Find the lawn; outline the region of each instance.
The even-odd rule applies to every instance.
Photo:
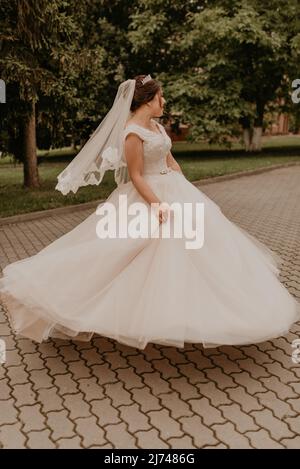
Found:
[[[57,175],[65,168],[75,151],[67,148],[59,150],[55,150],[48,155],[43,152],[39,152],[39,156],[43,156],[39,164],[39,171],[41,183],[41,189],[22,189],[23,175],[23,167],[19,164],[15,166],[11,163],[9,158],[0,159],[0,218],[13,215],[86,202],[106,198],[116,186],[114,182],[112,170],[106,173],[102,182],[99,186],[89,186],[80,188],[76,194],[70,193],[64,197],[59,191],[54,189],[57,181]],[[204,178],[232,173],[291,162],[300,162],[300,137],[273,137],[266,142],[266,150],[260,155],[249,155],[237,148],[230,151],[220,147],[212,149],[200,144],[174,143],[172,151],[188,180],[192,181]],[[59,158],[68,159],[62,163]],[[288,139],[292,138],[292,144]]]

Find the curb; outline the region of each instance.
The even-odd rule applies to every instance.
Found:
[[[72,205],[28,213],[12,216],[0,218],[0,226],[10,224],[28,221],[45,217],[53,216],[87,209],[97,207],[100,203],[105,202],[106,199],[100,199],[80,204]],[[255,175],[269,171],[287,167],[300,165],[300,162],[292,162],[284,164],[280,164],[267,167],[257,168],[259,169],[238,172],[231,174],[218,176],[192,181],[192,184],[199,186],[221,182],[242,177]]]
[[[290,162],[290,163],[274,165],[271,166],[258,168],[254,170],[250,170],[238,172],[226,175],[222,175],[193,181],[193,184],[197,185],[205,185],[233,179],[240,178],[240,177],[256,175],[261,173],[287,167],[300,165],[300,162]]]
[[[80,204],[72,205],[50,209],[22,214],[18,215],[0,218],[0,227],[3,225],[14,223],[24,222],[45,217],[49,217],[53,216],[72,212],[76,212],[78,211],[96,207],[100,203],[105,201],[107,199],[100,199]]]

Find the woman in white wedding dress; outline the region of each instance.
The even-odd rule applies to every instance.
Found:
[[[204,241],[201,248],[187,250],[184,237],[99,237],[98,223],[100,218],[98,209],[73,229],[33,256],[15,262],[5,267],[0,282],[1,299],[15,332],[38,342],[54,337],[88,340],[96,333],[143,350],[149,342],[183,347],[185,342],[201,343],[205,347],[257,343],[286,334],[294,322],[300,319],[300,305],[278,279],[281,258],[262,243],[225,217],[219,206],[187,180],[170,152],[171,141],[163,126],[154,120],[163,114],[164,100],[160,84],[149,76],[142,75],[121,84],[112,109],[80,153],[60,176],[56,188],[64,194],[86,184],[99,184],[106,169],[114,169],[118,186],[106,200],[120,213],[124,199],[119,199],[120,194],[125,197],[128,206],[137,202],[142,203],[148,211],[151,203],[199,203],[204,205]],[[164,224],[174,219],[174,214],[160,205],[157,215],[159,233]]]

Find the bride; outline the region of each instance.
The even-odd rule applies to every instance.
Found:
[[[50,337],[89,340],[94,333],[112,338],[123,344],[144,349],[149,342],[180,347],[186,342],[200,343],[205,347],[257,343],[286,334],[294,322],[300,319],[300,305],[278,279],[281,258],[262,243],[225,217],[219,206],[187,180],[171,153],[171,141],[163,126],[154,119],[162,117],[165,101],[161,84],[149,75],[141,75],[120,84],[112,108],[78,154],[59,176],[56,188],[64,194],[89,184],[100,184],[106,170],[113,170],[117,187],[97,210],[76,227],[34,255],[7,265],[0,280],[1,301],[8,314],[14,332],[40,343]],[[160,236],[164,226],[174,227],[179,224],[179,208],[187,205],[192,209],[202,206],[200,219],[193,210],[183,210],[183,214],[202,236],[201,246],[196,249],[187,249],[185,236]],[[125,200],[131,215],[142,214],[130,220],[130,235],[122,236],[105,235],[105,227],[119,224],[119,230],[125,227],[124,208]],[[144,223],[146,214],[156,221],[147,236],[136,236],[137,228]]]

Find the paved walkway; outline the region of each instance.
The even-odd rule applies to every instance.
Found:
[[[97,336],[89,343],[52,340],[39,345],[25,339],[16,339],[11,333],[4,312],[0,309],[0,337],[5,338],[8,350],[6,364],[0,367],[0,443],[3,447],[52,448],[91,447],[114,448],[194,448],[205,447],[228,448],[300,448],[300,364],[293,363],[291,342],[300,337],[300,324],[294,326],[288,336],[254,345],[203,350],[201,346],[189,344],[183,349],[150,344],[142,351],[119,344],[113,340]],[[221,206],[224,214],[276,251],[285,259],[280,279],[296,297],[300,298],[300,167],[292,167],[204,186],[200,188]],[[0,262],[2,268],[8,263],[34,254],[54,240],[74,227],[95,209],[90,209],[74,213],[3,226],[0,232]]]

